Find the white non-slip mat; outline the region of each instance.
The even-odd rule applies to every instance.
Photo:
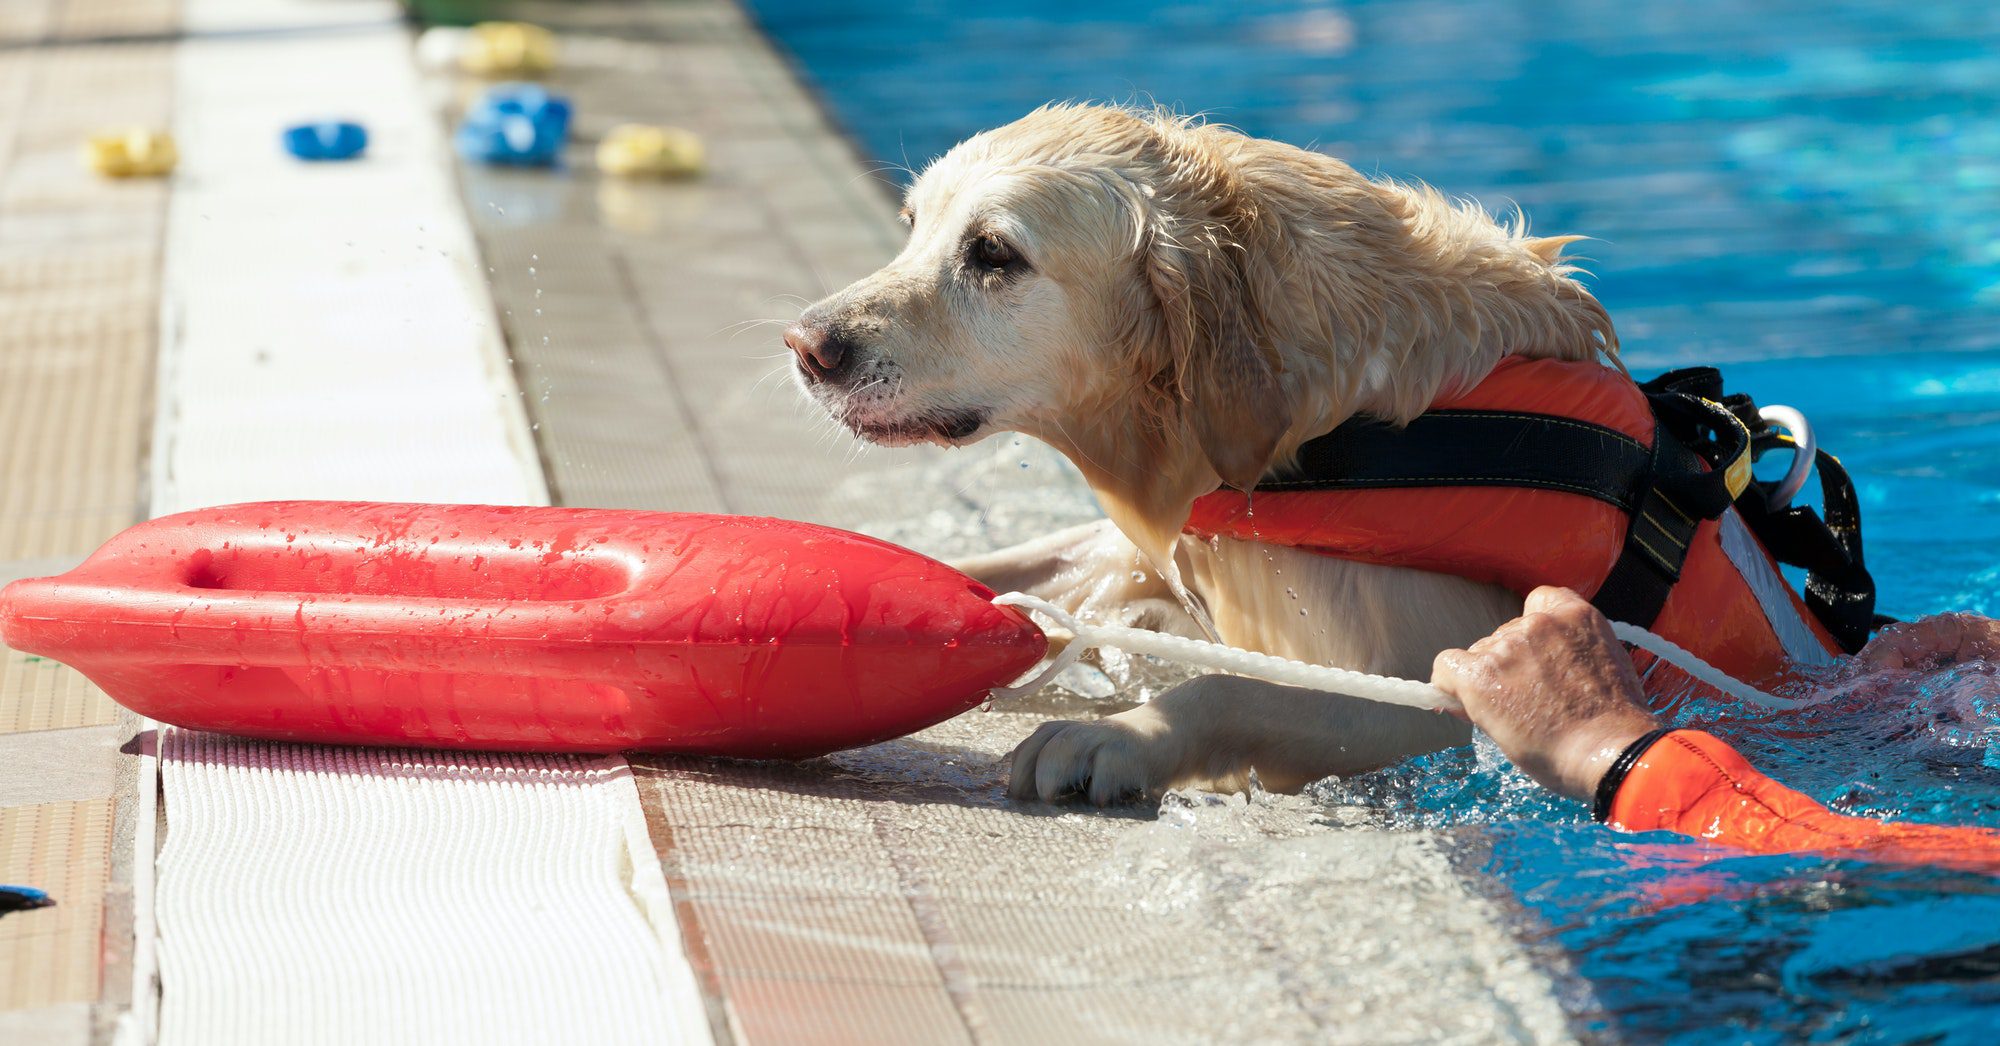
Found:
[[[150,823],[140,827],[134,1007],[120,1038],[169,1044],[707,1042],[707,1019],[624,760],[453,754],[269,744],[162,728],[157,763],[165,814],[158,866],[149,866]],[[170,208],[151,495],[154,515],[226,502],[289,498],[545,504],[547,493],[434,113],[421,94],[399,8],[385,0],[187,0],[188,39],[177,51],[176,131],[183,157]],[[277,137],[288,121],[325,117],[360,119],[372,132],[368,156],[357,163],[306,165],[283,155]]]
[[[577,759],[273,744],[165,728],[160,752],[169,828],[159,862],[158,911],[162,975],[161,1039],[170,1043],[688,1042],[705,1040],[708,1031],[676,942],[661,937],[673,924],[670,901],[646,833],[630,771],[622,759]]]

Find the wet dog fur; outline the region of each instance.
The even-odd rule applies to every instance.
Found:
[[[1504,355],[1616,362],[1617,340],[1607,313],[1576,279],[1562,249],[1576,237],[1541,238],[1425,187],[1367,178],[1335,158],[1160,111],[1093,105],[1053,105],[961,143],[921,172],[906,196],[907,245],[887,266],[808,308],[787,332],[805,391],[860,437],[883,443],[967,444],[999,430],[1027,433],[1057,447],[1083,474],[1109,518],[958,564],[996,590],[1025,590],[1080,612],[1196,634],[1208,626],[1230,644],[1370,672],[1426,679],[1435,653],[1479,638],[1521,610],[1511,592],[1456,577],[1345,560],[1242,540],[1201,541],[1180,533],[1194,499],[1224,483],[1246,489],[1300,446],[1357,413],[1403,422],[1482,379]],[[1264,786],[1283,790],[1467,741],[1469,728],[1451,717],[1225,676],[1200,676],[1139,707],[1092,722],[1047,722],[1013,752],[1010,790],[1015,797],[1116,802],[1181,786],[1240,787],[1254,768]]]

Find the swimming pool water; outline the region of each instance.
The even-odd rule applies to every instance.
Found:
[[[991,10],[933,0],[750,0],[754,10],[868,152],[887,165],[920,165],[965,136],[1053,99],[1155,100],[1340,156],[1364,171],[1430,182],[1499,210],[1521,205],[1539,232],[1589,234],[1595,289],[1617,320],[1629,365],[1640,375],[1695,362],[1725,364],[1731,387],[1802,409],[1857,479],[1882,610],[1902,617],[1959,608],[2000,614],[2000,5],[1972,2],[1684,2],[1641,6],[1607,0],[1084,4],[1021,0]],[[1618,837],[1588,825],[1579,806],[1544,797],[1487,749],[1433,755],[1326,791],[1326,802],[1368,801],[1388,823],[1443,830],[1519,904],[1523,935],[1560,953],[1589,986],[1572,1004],[1580,1026],[1616,1036],[1671,1041],[2000,1041],[2000,883],[1988,876],[1807,857],[1742,857],[1669,837]],[[1682,720],[1710,725],[1783,780],[1845,810],[2000,826],[2000,688],[1991,665],[1970,665],[1936,676],[1827,681],[1838,697],[1808,714],[1809,737],[1697,705]]]

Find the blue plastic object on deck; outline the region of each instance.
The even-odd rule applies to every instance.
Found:
[[[572,109],[568,100],[532,83],[508,83],[493,86],[469,108],[455,136],[455,147],[462,157],[476,162],[521,166],[552,166],[558,159],[567,136]]]
[[[308,161],[339,161],[353,159],[365,151],[368,143],[368,133],[361,124],[351,121],[312,121],[292,125],[285,130],[282,137],[285,148],[296,158]]]
[[[22,886],[0,885],[0,917],[14,912],[52,906],[56,903],[46,892],[35,888]]]

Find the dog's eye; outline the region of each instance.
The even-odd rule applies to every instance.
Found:
[[[1019,256],[1009,244],[995,236],[989,234],[980,236],[974,240],[972,252],[974,260],[980,265],[993,270],[1003,270],[1015,265],[1020,261]]]

